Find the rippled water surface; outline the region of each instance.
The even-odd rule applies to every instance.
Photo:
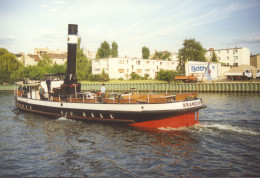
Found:
[[[70,120],[65,118],[55,118],[29,113],[22,112],[15,108],[12,92],[0,92],[0,176],[25,176],[29,177],[64,176],[86,177],[91,176],[260,176],[260,94],[240,94],[234,93],[218,94],[214,93],[200,94],[203,101],[208,107],[200,112],[200,124],[193,127],[180,129],[160,128],[154,131],[144,130],[128,126],[103,123],[94,123]]]

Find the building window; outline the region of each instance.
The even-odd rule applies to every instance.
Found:
[[[229,53],[229,50],[227,50],[227,53]]]
[[[100,65],[100,60],[95,60],[95,63],[99,65]]]
[[[141,61],[136,61],[136,64],[139,65],[141,64]]]
[[[140,74],[142,73],[142,69],[137,69],[137,73]]]
[[[118,69],[118,73],[124,73],[124,69]]]
[[[229,57],[227,57],[227,60],[229,60]]]
[[[234,66],[238,66],[238,63],[233,63]]]
[[[162,63],[164,62],[160,62],[160,65],[164,64]]]
[[[234,56],[234,60],[238,60],[238,56]]]
[[[124,64],[124,60],[118,60],[118,64]]]

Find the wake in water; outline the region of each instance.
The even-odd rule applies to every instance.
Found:
[[[220,130],[221,131],[236,132],[241,134],[254,135],[260,135],[260,133],[251,129],[242,127],[234,126],[227,124],[220,124],[216,123],[212,124],[210,123],[208,123],[204,124],[199,124],[195,126],[199,129],[201,128],[206,130],[215,131],[213,130],[218,131]]]
[[[60,117],[56,120],[61,121],[66,121],[71,120],[65,117]]]
[[[228,124],[210,123],[206,123],[204,124],[197,124],[191,127],[172,128],[168,127],[164,128],[165,127],[158,128],[159,130],[168,131],[191,131],[208,132],[216,132],[221,131],[234,132],[242,134],[253,135],[260,135],[260,132],[252,130],[248,128],[239,127],[230,125]]]

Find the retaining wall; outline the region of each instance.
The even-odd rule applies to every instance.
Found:
[[[106,84],[106,87],[107,91],[130,91],[132,87],[133,89],[134,87],[134,91],[184,91],[191,92],[195,91],[208,92],[260,92],[260,83],[249,83],[242,82],[240,83],[201,83],[203,84],[195,83],[197,84],[191,83],[180,84],[158,83],[149,83],[127,84]],[[91,91],[96,91],[100,90],[101,85],[99,84],[83,84],[82,86],[82,90]]]
[[[146,92],[153,91],[170,91],[177,92],[181,91],[186,92],[193,92],[197,91],[204,92],[260,92],[260,84],[258,81],[257,83],[253,82],[231,82],[229,83],[201,83],[203,84],[195,83],[184,83],[180,84],[158,83],[145,83],[127,84],[129,83],[121,84],[106,84],[106,90],[109,91],[117,91],[124,92],[131,91],[131,88],[134,88],[134,91],[142,91]],[[87,91],[99,91],[101,86],[101,84],[82,84],[82,85],[81,89]],[[0,90],[9,90],[11,91],[15,89],[14,85],[0,85]]]

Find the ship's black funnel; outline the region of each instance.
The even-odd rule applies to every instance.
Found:
[[[62,87],[62,93],[66,95],[71,94],[75,94],[75,93],[80,91],[80,85],[81,84],[77,83],[76,69],[76,58],[77,52],[78,34],[78,25],[76,24],[69,24],[68,27],[68,35],[67,42],[68,46],[67,55],[67,69],[65,78],[64,83]]]

